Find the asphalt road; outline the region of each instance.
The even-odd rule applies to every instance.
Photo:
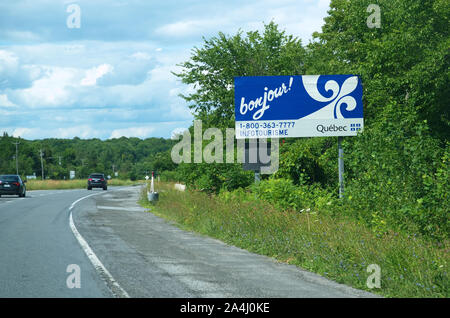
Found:
[[[166,221],[147,212],[136,204],[139,193],[139,187],[110,187],[108,191],[96,190],[90,191],[82,190],[40,191],[27,192],[27,198],[0,197],[0,297],[167,297],[171,298],[212,297],[290,298],[311,297],[373,297],[374,295],[339,284],[293,266],[279,263],[270,258],[254,254],[210,238],[181,230]],[[70,274],[66,268],[71,264],[79,265],[81,288],[68,288],[66,281]],[[87,253],[70,226],[70,213],[72,213],[74,226],[90,249]],[[91,258],[97,259],[102,267],[93,265]]]
[[[19,198],[12,196],[1,196],[0,201],[0,297],[111,297],[111,293],[99,276],[77,241],[69,226],[68,217],[69,213],[68,209],[71,203],[84,196],[88,195],[87,190],[67,190],[63,191],[29,191],[26,198]],[[70,264],[77,264],[80,268],[81,288],[68,289],[66,281],[70,274],[66,271]]]

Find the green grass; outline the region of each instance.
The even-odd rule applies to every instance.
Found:
[[[168,220],[174,221],[180,227],[186,230],[193,231],[219,239],[225,242],[254,252],[272,257],[282,262],[293,264],[338,282],[388,297],[449,297],[448,262],[448,242],[436,244],[415,236],[392,232],[378,236],[364,225],[344,217],[338,218],[318,213],[302,213],[291,211],[283,211],[261,200],[257,200],[253,193],[242,191],[230,192],[214,195],[191,191],[182,192],[171,190],[172,185],[160,186],[160,198],[156,205],[150,204],[143,195],[140,202],[143,206],[151,208],[151,212]],[[367,289],[366,282],[368,277],[367,268],[371,264],[378,264],[381,268],[381,289]]]
[[[83,189],[87,187],[87,179],[76,179],[74,180],[27,180],[26,186],[28,191],[37,190],[44,190],[67,189]],[[108,180],[108,186],[126,186],[142,183],[145,181],[137,181],[114,179]]]

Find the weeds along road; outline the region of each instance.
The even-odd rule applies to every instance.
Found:
[[[267,257],[256,255],[213,239],[181,230],[137,205],[140,187],[117,187],[107,191],[93,190],[31,191],[26,198],[0,197],[0,297],[194,297],[299,297],[372,297],[375,295],[338,284],[290,265],[281,264]],[[67,272],[67,267],[73,263],[80,267],[80,288],[68,288],[67,281],[72,272]]]

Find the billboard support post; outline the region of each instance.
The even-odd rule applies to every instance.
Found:
[[[255,179],[255,184],[258,184],[260,181],[260,173],[259,171],[255,171],[254,173]]]
[[[339,183],[339,198],[343,198],[344,190],[344,166],[343,153],[342,142],[343,138],[344,137],[340,136],[338,138],[338,163]]]

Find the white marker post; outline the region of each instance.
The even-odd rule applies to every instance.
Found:
[[[151,183],[151,187],[150,190],[152,194],[154,191],[154,174],[152,171]]]
[[[148,200],[153,203],[159,200],[159,196],[158,192],[155,192],[154,189],[154,172],[152,171],[151,183],[150,188],[150,192],[148,192]]]

